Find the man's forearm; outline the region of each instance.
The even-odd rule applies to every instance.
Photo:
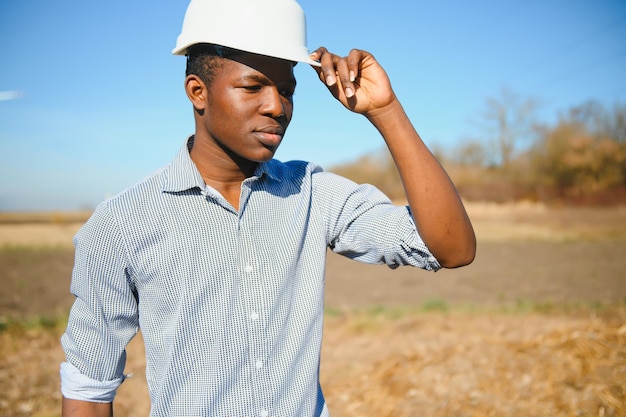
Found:
[[[99,403],[68,399],[63,396],[62,405],[62,417],[113,417],[113,410],[112,403]]]
[[[445,171],[423,143],[404,111],[400,103],[396,100],[386,109],[381,109],[375,114],[368,115],[368,119],[373,123],[383,136],[398,168],[404,185],[407,198],[420,233],[429,248],[444,267],[453,267],[465,265],[473,260],[476,248],[475,236],[469,219],[454,185]]]

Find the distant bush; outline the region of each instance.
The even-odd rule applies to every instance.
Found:
[[[533,160],[538,179],[543,185],[556,186],[564,189],[574,197],[603,192],[626,185],[624,165],[626,161],[626,145],[608,137],[600,137],[589,134],[583,126],[579,126],[569,123],[562,123],[546,135],[542,144],[533,150]]]

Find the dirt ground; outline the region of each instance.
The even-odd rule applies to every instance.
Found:
[[[333,417],[380,416],[626,416],[626,208],[552,208],[530,205],[472,205],[468,207],[479,241],[477,259],[469,267],[430,273],[405,267],[394,271],[382,266],[362,265],[331,254],[328,260],[325,333],[321,373],[322,385]],[[0,289],[0,386],[9,387],[0,391],[0,416],[59,416],[58,365],[64,358],[57,341],[64,328],[58,317],[65,316],[72,301],[68,291],[72,262],[71,238],[83,219],[57,213],[53,218],[0,216],[0,270],[3,285]],[[145,383],[143,347],[139,336],[129,345],[127,371],[135,374],[121,386],[115,405],[117,416],[146,416],[149,408]]]

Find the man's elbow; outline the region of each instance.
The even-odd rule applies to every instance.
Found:
[[[476,254],[476,240],[472,239],[471,241],[463,245],[456,249],[451,251],[445,256],[440,257],[437,258],[440,264],[443,268],[450,269],[457,268],[469,265],[474,261]]]

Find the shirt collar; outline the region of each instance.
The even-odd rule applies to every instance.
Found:
[[[174,159],[167,168],[166,178],[163,188],[163,192],[179,192],[197,188],[201,190],[205,189],[206,185],[202,177],[195,164],[192,160],[189,153],[193,145],[194,137],[192,134],[185,142]],[[281,181],[280,175],[277,171],[279,162],[271,159],[270,161],[259,164],[253,176],[248,180],[258,179],[266,176],[271,179],[277,181]]]

